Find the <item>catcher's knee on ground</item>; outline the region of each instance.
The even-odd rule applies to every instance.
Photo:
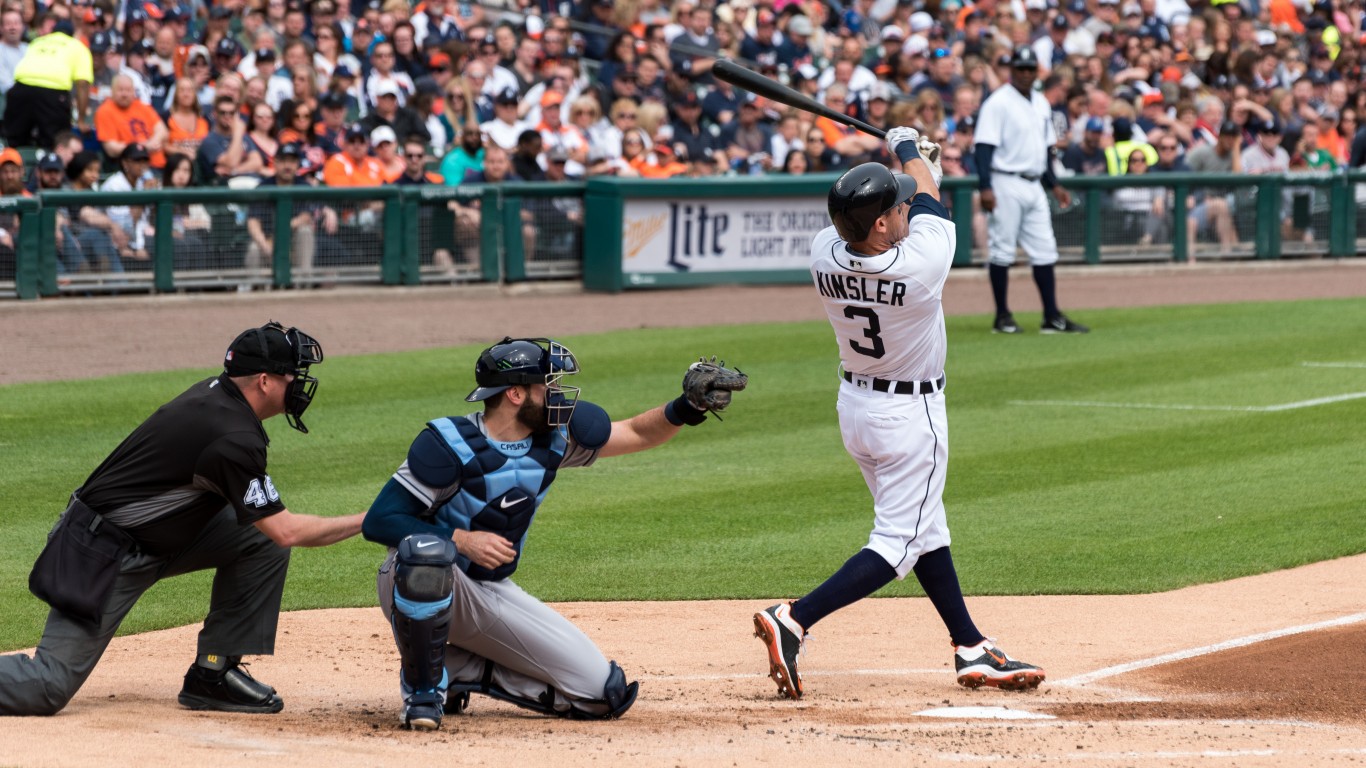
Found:
[[[609,661],[609,672],[601,697],[597,699],[581,699],[569,697],[552,686],[546,685],[543,691],[534,697],[512,693],[493,681],[495,665],[491,662],[486,662],[481,680],[476,683],[455,682],[450,685],[451,694],[479,693],[538,713],[579,720],[599,720],[620,718],[633,705],[638,693],[638,682],[627,682],[623,671],[615,661]]]
[[[445,645],[448,637],[453,586],[452,566],[456,558],[456,549],[452,541],[430,534],[414,534],[401,541],[396,554],[391,624],[402,662],[401,680],[405,695],[433,695],[438,699],[443,698],[447,683],[445,667]]]

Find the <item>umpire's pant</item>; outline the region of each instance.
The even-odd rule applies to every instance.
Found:
[[[7,95],[3,119],[6,144],[11,147],[36,146],[49,150],[53,148],[56,133],[72,128],[72,109],[70,92],[15,83]]]
[[[76,620],[54,609],[50,611],[41,641],[32,657],[22,654],[0,656],[0,715],[52,715],[63,709],[87,679],[121,623],[141,595],[159,580],[199,570],[216,569],[209,612],[199,635],[197,653],[229,656],[273,654],[280,603],[291,550],[278,546],[253,525],[238,525],[231,506],[219,512],[184,551],[165,558],[138,552],[126,554],[100,625]]]

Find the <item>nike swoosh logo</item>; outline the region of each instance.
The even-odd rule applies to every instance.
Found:
[[[508,509],[512,506],[519,503],[525,499],[523,498],[510,498],[504,497],[499,503],[500,509]]]
[[[433,542],[429,541],[429,542],[420,543],[415,546],[420,549],[425,548],[432,546],[437,546],[440,542]]]

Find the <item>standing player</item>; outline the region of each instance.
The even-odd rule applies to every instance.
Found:
[[[566,347],[549,339],[506,339],[482,351],[475,367],[476,387],[465,400],[484,403],[483,412],[431,420],[411,445],[406,458],[378,496],[364,519],[364,537],[392,548],[377,577],[380,606],[391,625],[401,658],[402,723],[413,730],[438,729],[444,712],[462,712],[474,691],[543,714],[579,719],[605,719],[623,716],[635,700],[638,688],[577,627],[512,582],[530,524],[559,468],[591,466],[598,458],[632,453],[657,446],[674,437],[683,425],[700,425],[709,410],[722,410],[747,382],[745,375],[705,361],[692,364],[683,381],[684,396],[626,420],[613,422],[601,407],[578,399],[579,388],[563,384],[564,377],[578,373],[578,361]]]
[[[1023,45],[1010,57],[1011,83],[997,88],[983,103],[977,121],[975,153],[982,209],[988,213],[989,273],[996,309],[993,332],[1013,334],[1021,332],[1007,304],[1008,272],[1015,260],[1017,245],[1023,248],[1029,259],[1043,307],[1042,333],[1085,333],[1090,329],[1067,318],[1057,307],[1054,266],[1059,258],[1045,188],[1051,190],[1063,208],[1071,204],[1070,192],[1056,183],[1048,153],[1057,141],[1049,101],[1033,90],[1039,64],[1033,49]]]
[[[795,601],[773,606],[754,615],[756,634],[767,645],[771,674],[781,693],[796,700],[803,693],[796,661],[808,631],[817,621],[913,571],[950,633],[959,683],[970,688],[986,685],[1009,689],[1036,688],[1044,679],[1044,670],[1008,657],[977,629],[967,611],[949,550],[950,540],[942,498],[947,466],[947,420],[944,395],[946,343],[941,294],[955,250],[955,227],[939,198],[938,146],[909,128],[893,128],[886,136],[886,145],[905,173],[894,173],[878,163],[861,164],[840,176],[827,196],[833,225],[813,238],[811,270],[838,342],[843,376],[836,403],[844,444],[859,466],[874,497],[874,526],[867,545],[815,590]]]
[[[178,702],[191,709],[270,714],[284,708],[280,695],[238,666],[242,654],[273,654],[280,602],[292,546],[324,546],[360,533],[362,514],[328,518],[289,512],[266,469],[268,439],[261,421],[283,413],[291,427],[308,432],[300,420],[318,385],[308,370],[323,359],[321,346],[308,334],[272,323],[242,332],[226,351],[223,374],[198,383],[150,416],[112,452],[77,491],[51,535],[34,575],[45,572],[41,565],[55,550],[69,553],[95,542],[123,543],[121,555],[111,556],[107,572],[92,567],[88,557],[64,562],[45,598],[53,606],[34,657],[18,654],[0,657],[0,715],[51,715],[61,710],[89,676],[121,622],[145,590],[162,579],[200,570],[215,570],[211,602],[198,639],[198,658],[185,675]]]

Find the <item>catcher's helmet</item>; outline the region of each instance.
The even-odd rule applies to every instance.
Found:
[[[577,361],[573,353],[557,341],[542,338],[530,339],[514,339],[506,336],[502,341],[484,350],[480,355],[475,367],[476,388],[465,398],[470,402],[484,401],[516,385],[545,384],[549,389],[546,402],[552,426],[567,424],[577,400],[579,388],[566,386],[561,383],[562,376],[579,373]]]
[[[906,174],[894,173],[880,163],[868,162],[846,171],[831,188],[828,197],[828,212],[841,238],[850,243],[860,242],[866,239],[878,217],[914,196],[917,190],[916,181]]]

